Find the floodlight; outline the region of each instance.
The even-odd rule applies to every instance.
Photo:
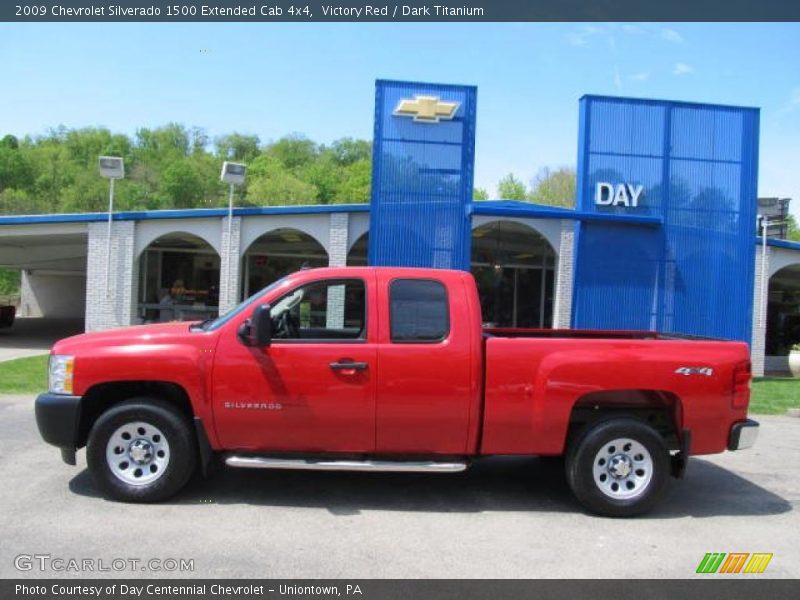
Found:
[[[239,163],[224,161],[221,174],[221,181],[222,181],[231,185],[240,185],[245,182],[246,165]]]
[[[120,179],[124,178],[124,162],[122,158],[118,157],[104,156],[99,156],[99,169],[101,176],[111,179]]]

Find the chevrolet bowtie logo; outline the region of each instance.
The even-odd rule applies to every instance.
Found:
[[[394,111],[395,116],[411,116],[415,122],[428,123],[437,123],[441,120],[452,120],[459,107],[460,103],[456,102],[442,102],[439,97],[431,96],[417,95],[413,100],[405,99],[400,100]]]

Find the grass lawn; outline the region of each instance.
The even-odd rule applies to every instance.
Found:
[[[752,390],[750,408],[750,412],[754,414],[786,414],[787,408],[800,408],[800,379],[782,378],[755,378],[752,383]],[[47,373],[48,355],[24,358],[0,363],[0,394],[25,393],[39,393],[47,390]]]
[[[0,362],[0,394],[39,393],[47,390],[48,355],[43,355]]]
[[[752,381],[751,392],[751,399],[749,411],[754,414],[786,414],[787,408],[800,408],[800,379],[786,378],[757,378]]]

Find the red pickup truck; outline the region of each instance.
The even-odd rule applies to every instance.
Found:
[[[227,314],[206,322],[149,325],[81,335],[57,342],[51,353],[49,393],[38,396],[34,410],[43,440],[61,448],[65,462],[75,465],[76,449],[87,446],[87,464],[98,485],[109,497],[125,501],[160,501],[180,491],[198,467],[204,472],[217,455],[230,467],[452,473],[465,470],[471,461],[489,455],[564,456],[568,482],[578,499],[592,512],[622,517],[643,512],[653,506],[669,474],[681,476],[689,456],[741,449],[754,444],[759,424],[747,418],[750,377],[748,349],[744,343],[670,338],[648,332],[500,329],[483,329],[476,284],[468,272],[396,268],[332,268],[300,271],[274,283]]]

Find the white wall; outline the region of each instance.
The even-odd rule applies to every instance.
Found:
[[[85,313],[86,291],[86,273],[22,271],[20,316],[27,317],[74,318],[83,318]]]
[[[309,235],[315,239],[327,252],[329,248],[330,214],[302,214],[298,215],[263,215],[247,216],[241,220],[240,255],[244,255],[252,244],[261,236],[277,229],[286,228],[293,228]]]
[[[152,242],[165,235],[183,232],[199,237],[208,243],[218,254],[222,255],[222,230],[219,223],[225,219],[219,218],[187,218],[183,219],[164,219],[140,221],[136,223],[134,252],[137,259]]]

